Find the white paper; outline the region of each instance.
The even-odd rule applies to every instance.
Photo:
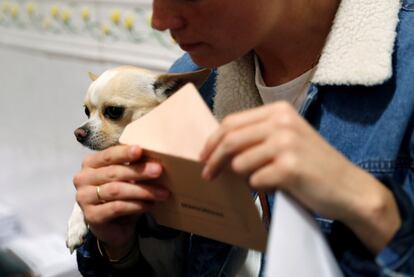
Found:
[[[267,265],[265,271],[265,276],[271,277],[276,276],[293,276],[322,277],[343,276],[329,247],[314,218],[299,205],[285,194],[277,192],[275,196],[275,204],[273,208],[273,212],[272,221],[269,234],[269,239],[267,249]]]

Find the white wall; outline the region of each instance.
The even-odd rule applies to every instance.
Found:
[[[0,198],[0,202],[5,202],[18,210],[25,232],[34,235],[49,231],[65,234],[66,224],[74,202],[75,192],[72,182],[72,176],[79,168],[82,158],[88,151],[76,142],[72,131],[86,119],[82,105],[84,94],[90,82],[87,76],[88,70],[99,74],[108,68],[118,64],[132,64],[164,71],[172,61],[181,54],[167,34],[153,33],[147,23],[150,12],[150,1],[0,1]],[[118,24],[114,23],[113,13],[121,12]],[[131,24],[125,27],[125,21],[128,17]],[[89,18],[85,21],[85,10],[89,12]],[[110,28],[110,33],[105,32],[105,26]],[[69,22],[63,14],[70,15]],[[54,17],[56,10],[59,15]]]

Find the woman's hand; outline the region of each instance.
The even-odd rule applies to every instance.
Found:
[[[160,164],[150,161],[139,161],[142,157],[142,149],[137,146],[118,145],[93,154],[84,159],[80,172],[76,174],[73,181],[77,190],[76,198],[83,212],[89,228],[96,237],[104,244],[109,256],[113,259],[117,259],[125,255],[133,245],[136,220],[139,215],[149,210],[154,201],[165,201],[169,196],[169,192],[160,185],[147,184],[143,182],[158,178],[162,172],[162,168]]]
[[[370,175],[354,165],[324,140],[296,111],[288,102],[277,102],[272,104],[231,115],[225,118],[217,131],[210,137],[200,157],[207,163],[203,171],[203,177],[207,179],[213,179],[224,167],[228,166],[236,173],[248,176],[250,187],[260,191],[284,190],[312,211],[333,219],[340,220],[349,226],[371,250],[375,252],[383,248],[401,224],[395,201],[390,191]]]

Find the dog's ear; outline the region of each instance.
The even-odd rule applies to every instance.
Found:
[[[200,88],[208,78],[211,72],[211,69],[205,68],[200,70],[192,72],[180,73],[168,73],[160,75],[158,77],[153,85],[155,93],[159,95],[164,95],[168,97],[171,95],[183,86],[188,83],[192,83],[198,88]]]
[[[91,72],[88,72],[88,74],[89,78],[93,81],[94,81],[99,77],[97,75]]]

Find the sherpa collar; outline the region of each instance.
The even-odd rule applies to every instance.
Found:
[[[317,66],[312,82],[317,84],[326,85],[362,85],[369,86],[381,84],[392,76],[392,55],[398,21],[398,15],[401,4],[399,0],[342,0],[339,7],[331,30]]]
[[[341,0],[332,28],[322,53],[314,75],[311,81],[316,84],[325,85],[362,85],[369,86],[381,84],[392,76],[392,56],[400,6],[400,0]],[[219,120],[231,113],[261,105],[262,103],[254,81],[254,67],[252,53],[218,68],[218,74],[216,84],[216,95],[214,101],[214,113]]]

